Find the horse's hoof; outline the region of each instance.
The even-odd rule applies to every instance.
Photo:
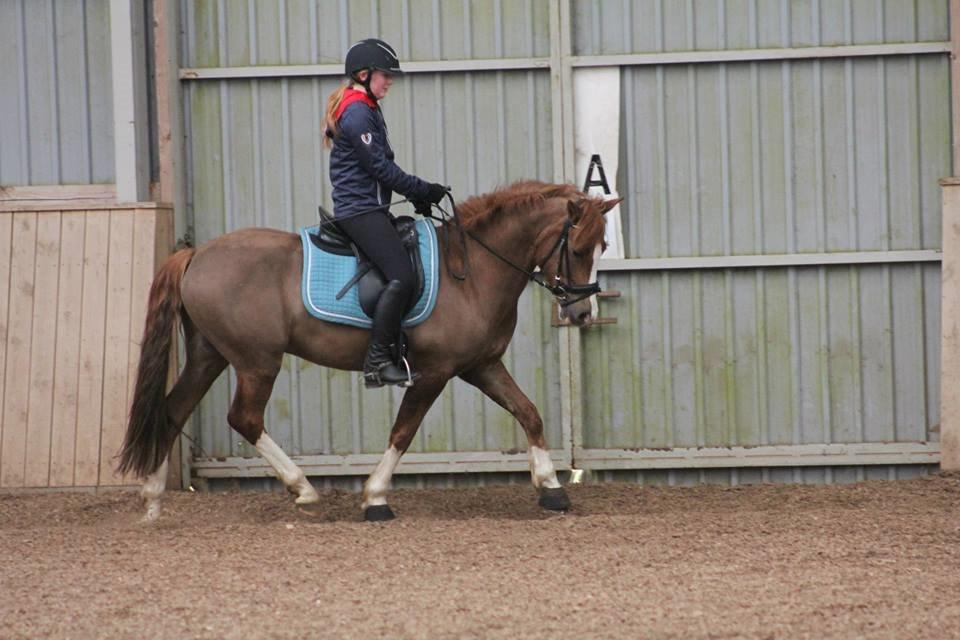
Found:
[[[364,511],[364,520],[370,522],[379,522],[393,520],[396,516],[388,505],[383,505],[375,505],[367,507]]]
[[[561,487],[555,488],[545,488],[541,490],[540,497],[538,503],[542,508],[554,511],[566,511],[570,509],[570,501],[565,490]]]
[[[295,500],[295,505],[306,505],[315,504],[319,502],[320,498],[316,491],[306,492],[298,496]]]

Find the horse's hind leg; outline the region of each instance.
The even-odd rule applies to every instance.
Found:
[[[296,503],[301,505],[319,502],[319,495],[306,478],[304,473],[267,434],[264,427],[264,413],[278,371],[267,373],[261,371],[249,372],[237,372],[237,389],[228,416],[230,426],[256,447],[261,454],[275,470],[278,477],[291,493],[297,494]]]
[[[476,368],[461,375],[462,379],[475,386],[509,412],[519,421],[526,434],[528,441],[528,455],[533,486],[540,491],[539,505],[545,508],[557,511],[564,511],[570,508],[569,499],[558,480],[544,440],[542,419],[536,407],[520,389],[501,361]]]
[[[186,363],[177,381],[166,398],[166,408],[168,419],[180,429],[209,388],[227,365],[227,361],[196,329],[188,317],[183,316],[183,325],[186,347]],[[147,477],[141,490],[141,495],[144,500],[146,508],[145,521],[155,520],[161,512],[161,497],[165,489],[168,465],[166,458],[161,467]]]

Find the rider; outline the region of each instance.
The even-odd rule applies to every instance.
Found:
[[[369,347],[364,362],[364,378],[366,387],[379,387],[385,384],[409,384],[418,374],[409,374],[393,361],[392,354],[399,338],[402,320],[417,286],[416,275],[396,230],[391,222],[388,207],[393,190],[414,201],[416,211],[429,210],[430,203],[440,203],[447,189],[439,183],[429,183],[400,169],[394,161],[394,153],[390,146],[385,122],[379,103],[390,89],[394,76],[402,74],[395,49],[382,40],[371,38],[356,43],[347,51],[345,63],[347,82],[329,96],[325,114],[325,147],[332,147],[329,168],[335,216],[339,226],[380,270],[388,282],[376,304]],[[378,211],[360,214],[382,206]]]

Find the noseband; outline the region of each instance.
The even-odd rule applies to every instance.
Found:
[[[547,284],[536,274],[529,274],[530,279],[550,291],[556,297],[560,307],[566,307],[589,297],[601,291],[600,283],[596,282],[578,285],[571,282],[569,251],[569,245],[568,241],[570,229],[576,227],[569,218],[565,222],[564,227],[555,244],[541,264],[546,264],[555,253],[559,252],[558,264],[553,284]],[[561,278],[561,272],[565,281]]]

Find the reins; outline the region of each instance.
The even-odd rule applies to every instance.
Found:
[[[469,272],[469,267],[465,237],[469,237],[489,253],[515,270],[525,275],[529,281],[536,283],[556,297],[561,307],[569,306],[601,291],[600,284],[596,282],[579,285],[570,283],[570,270],[568,254],[568,245],[569,231],[576,226],[569,218],[565,221],[563,230],[546,257],[542,260],[542,264],[546,264],[556,252],[560,251],[557,270],[553,284],[545,283],[540,272],[526,270],[499,253],[482,240],[461,225],[455,203],[449,190],[447,196],[453,211],[452,215],[438,203],[431,205],[442,213],[438,217],[431,212],[420,214],[441,222],[445,233],[448,269],[455,278],[463,280]],[[464,274],[460,277],[449,269],[449,234],[447,228],[450,221],[457,228],[460,235],[464,253]],[[565,283],[561,278],[561,271],[566,279]]]
[[[437,203],[430,205],[441,213],[438,217],[432,210],[417,213],[423,216],[440,222],[444,240],[445,261],[451,277],[462,282],[470,273],[468,253],[467,236],[476,242],[489,253],[515,270],[525,275],[528,280],[544,288],[556,297],[561,307],[566,307],[600,292],[601,288],[598,282],[577,285],[570,282],[570,269],[568,253],[569,231],[576,226],[569,218],[565,221],[562,232],[541,264],[545,264],[559,251],[558,265],[553,284],[545,282],[540,272],[527,270],[502,255],[474,234],[464,228],[460,220],[456,205],[449,188],[445,196],[449,201],[452,214]],[[463,253],[463,273],[456,273],[450,265],[450,226],[457,228]],[[343,216],[336,219],[321,220],[320,226],[331,224],[344,220],[385,210],[395,205],[411,202],[409,198],[400,200]],[[561,280],[561,272],[567,281]]]

